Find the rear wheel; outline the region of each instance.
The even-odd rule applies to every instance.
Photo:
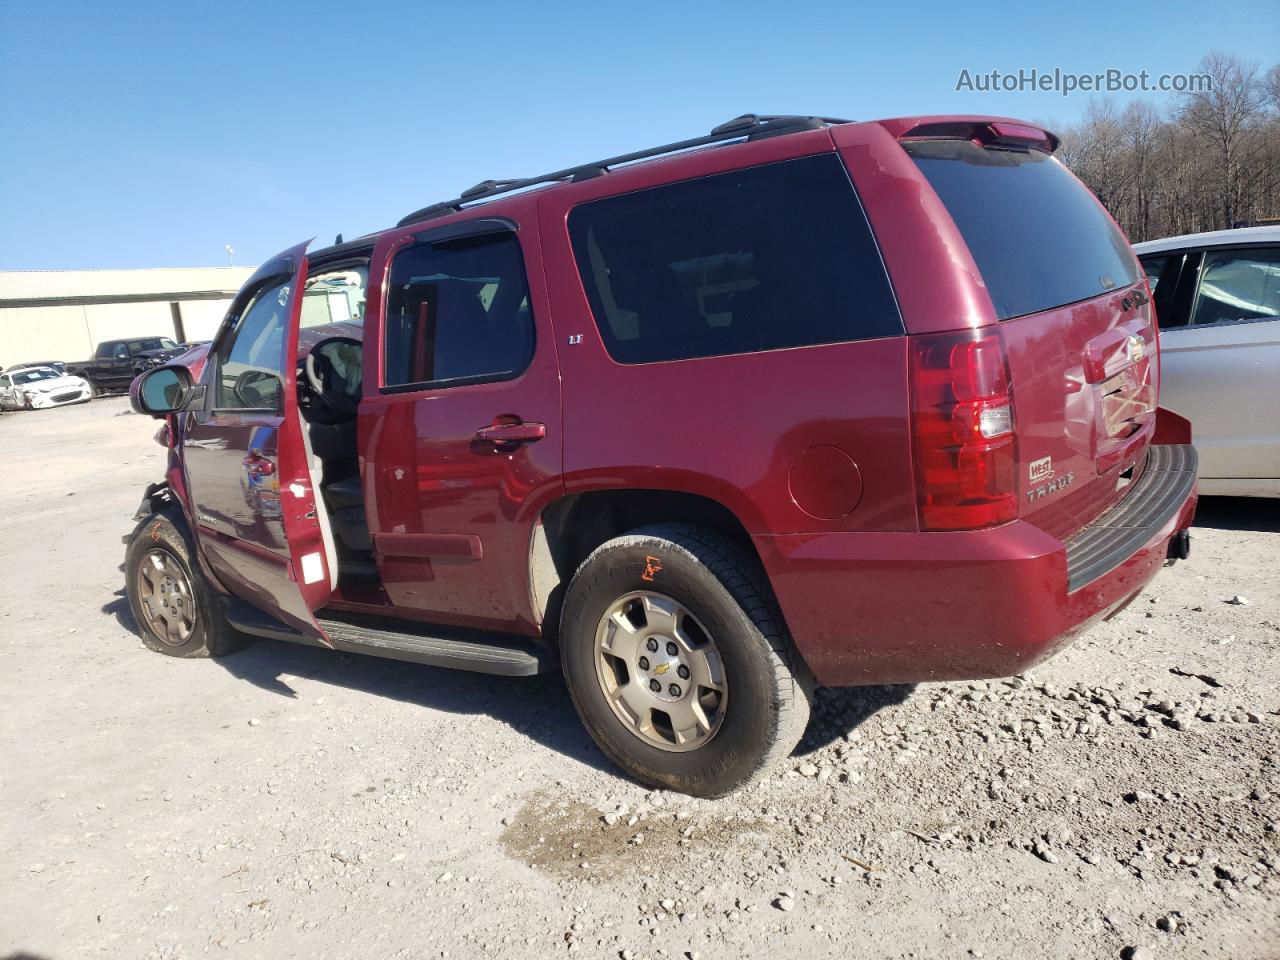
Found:
[[[175,657],[217,657],[233,652],[244,645],[245,639],[230,626],[208,582],[199,571],[185,526],[172,510],[151,515],[136,528],[126,551],[126,592],[144,644],[150,649]]]
[[[573,702],[594,740],[613,761],[642,782],[702,796],[720,796],[757,779],[793,750],[808,721],[811,680],[786,638],[781,619],[768,600],[757,563],[729,540],[689,524],[665,524],[640,529],[601,545],[579,568],[567,592],[560,630],[562,661]]]

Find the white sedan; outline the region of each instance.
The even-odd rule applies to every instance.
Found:
[[[1280,497],[1280,226],[1266,226],[1181,236],[1134,245],[1153,291],[1160,330],[1161,362],[1161,404],[1190,419],[1200,459],[1200,493],[1214,495]]]
[[[42,409],[87,401],[93,397],[93,390],[88,381],[78,376],[63,374],[48,366],[36,366],[9,369],[0,374],[0,408],[11,409]]]

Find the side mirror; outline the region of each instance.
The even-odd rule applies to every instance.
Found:
[[[194,390],[191,375],[185,367],[163,366],[145,372],[133,380],[130,389],[131,404],[135,412],[159,418],[182,411],[192,398]]]

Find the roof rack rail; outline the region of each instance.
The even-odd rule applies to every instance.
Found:
[[[538,176],[521,179],[484,180],[462,192],[458,197],[426,206],[402,218],[397,225],[401,227],[463,210],[464,204],[542,184],[589,179],[609,172],[612,167],[640,160],[737,139],[754,140],[776,135],[793,133],[851,121],[837,118],[813,116],[744,114],[713,128],[709,135],[676,142],[573,167]]]

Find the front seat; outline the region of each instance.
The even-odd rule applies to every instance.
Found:
[[[334,533],[340,543],[350,551],[368,553],[372,548],[365,511],[364,499],[359,475],[355,474],[322,486],[322,493],[332,518]]]

